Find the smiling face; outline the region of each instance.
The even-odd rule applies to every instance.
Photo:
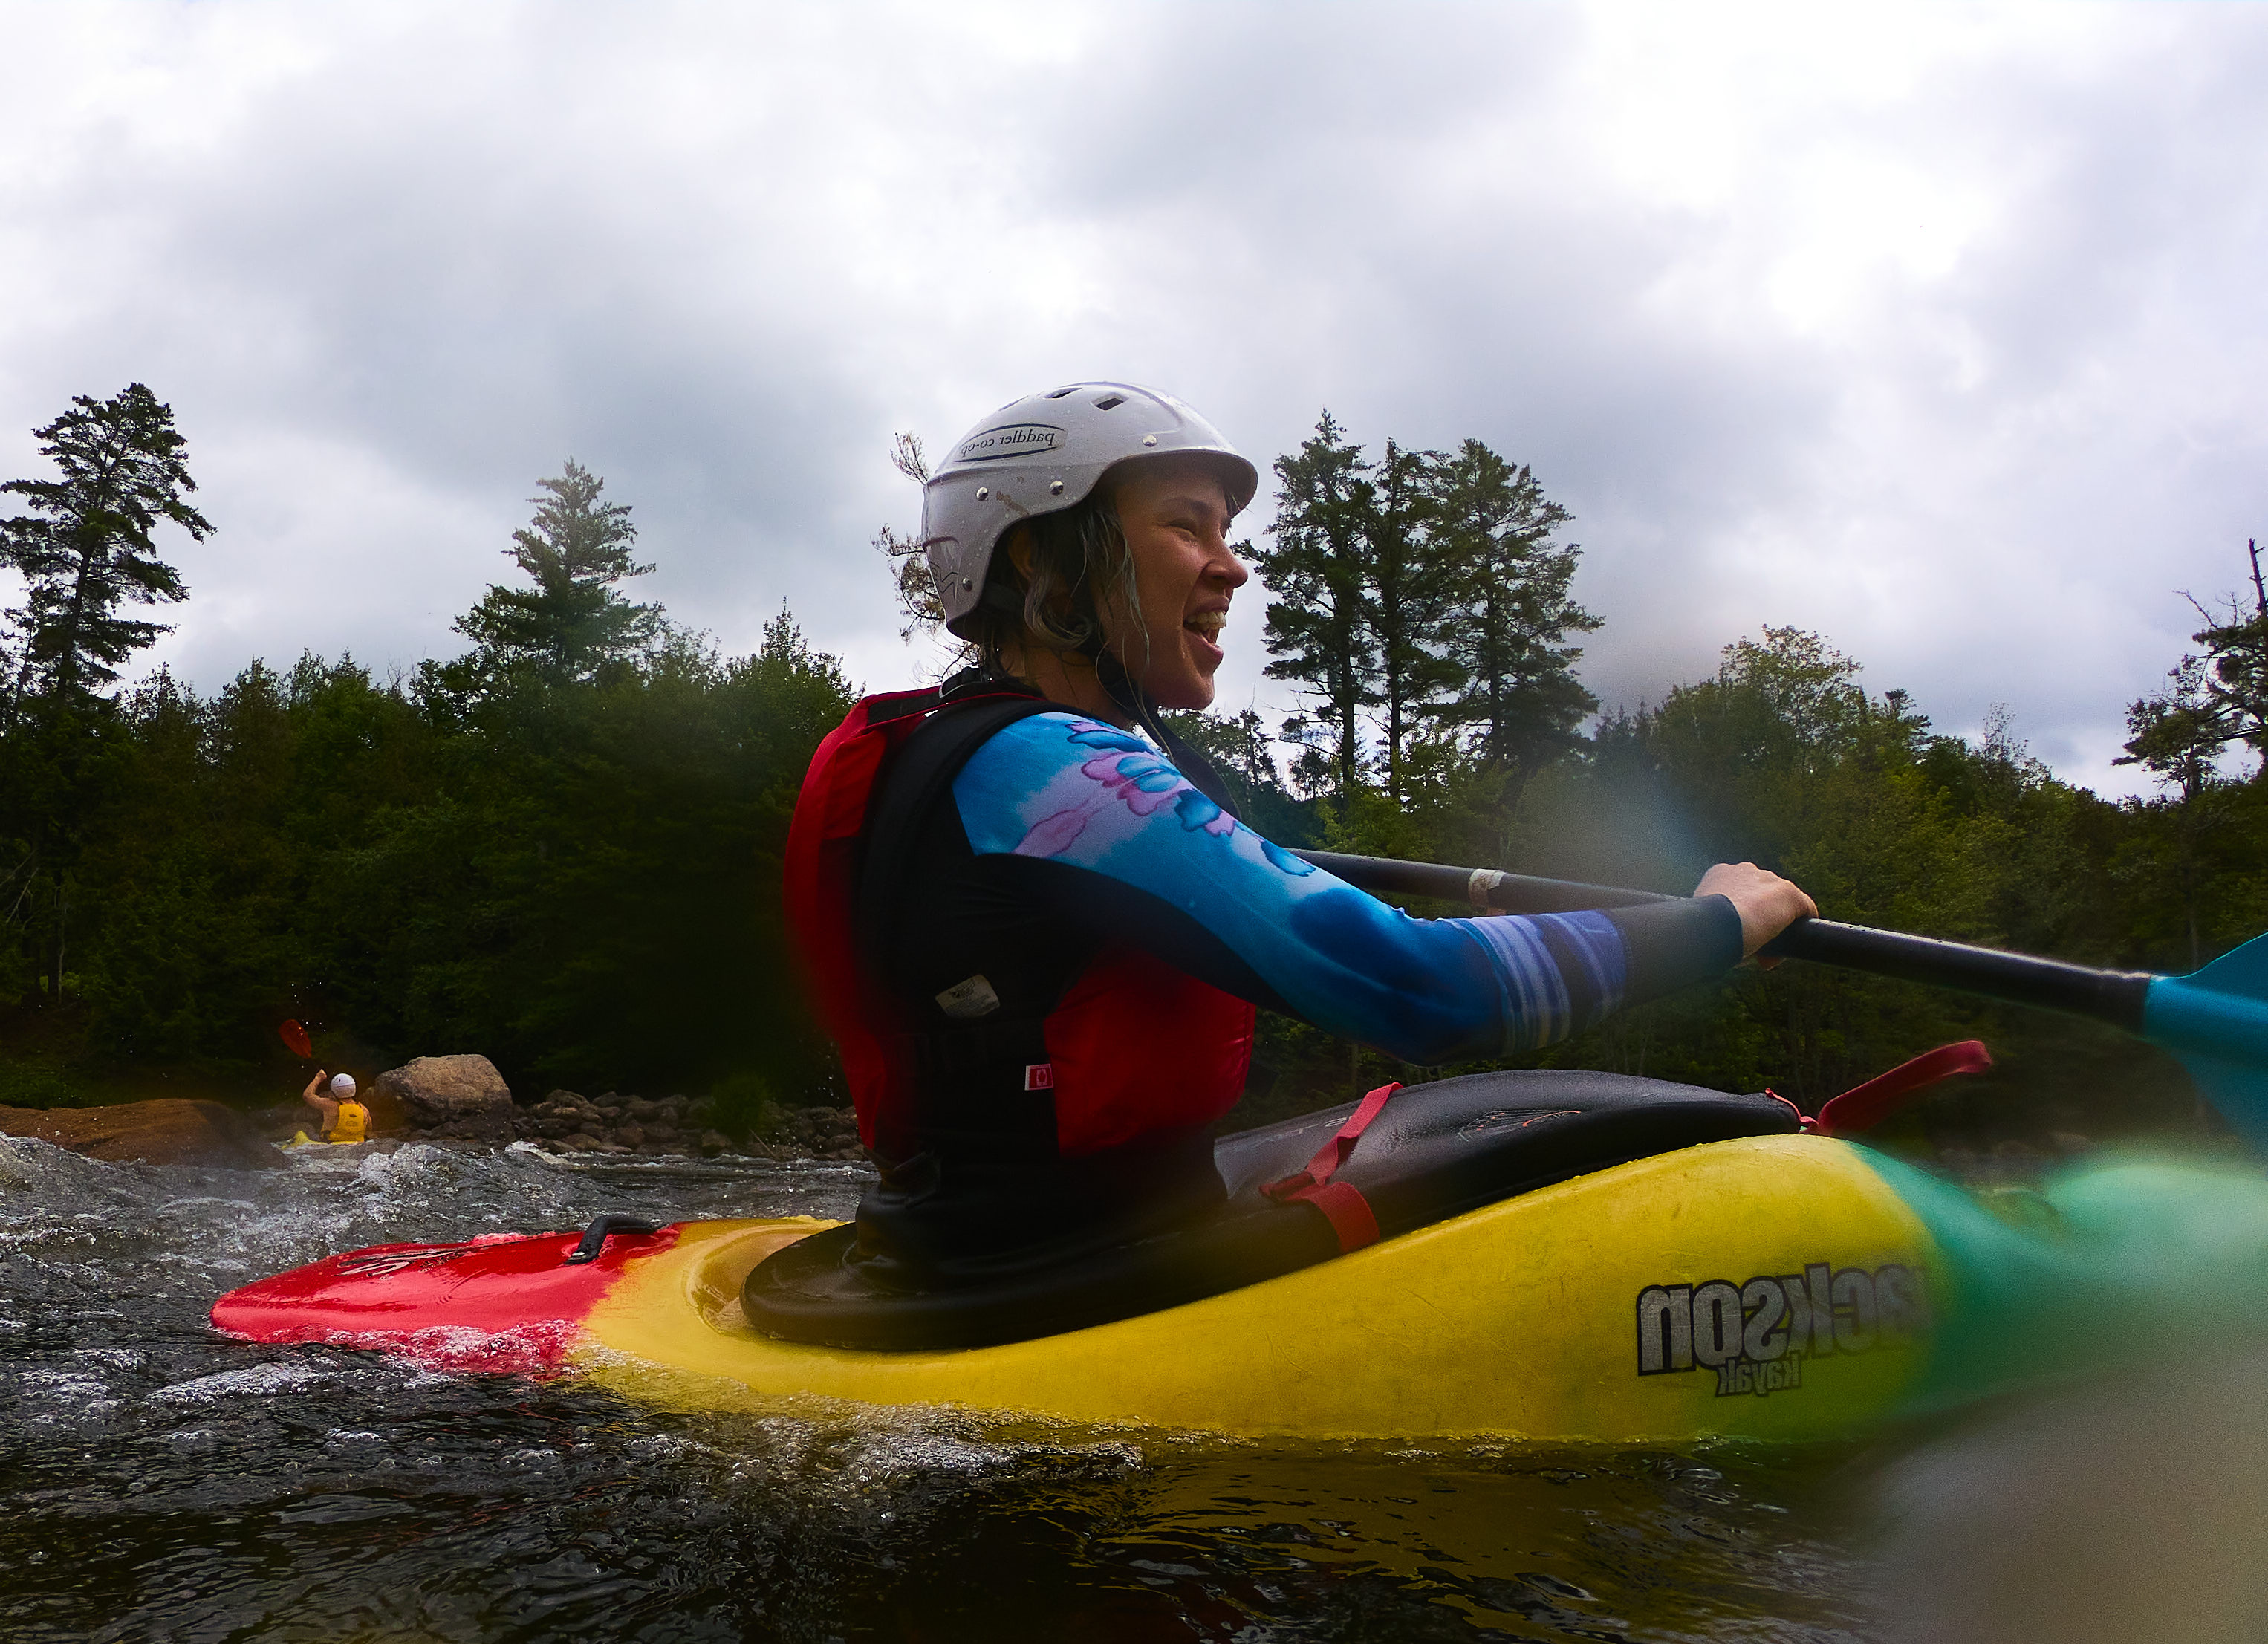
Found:
[[[1140,461],[1109,476],[1112,498],[1132,560],[1138,594],[1138,612],[1113,608],[1105,618],[1110,646],[1128,672],[1166,709],[1203,709],[1214,697],[1213,677],[1225,655],[1219,642],[1234,590],[1248,580],[1249,571],[1226,544],[1232,512],[1216,468],[1204,458],[1167,456]]]

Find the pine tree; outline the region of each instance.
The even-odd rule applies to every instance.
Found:
[[[479,604],[455,623],[455,630],[474,640],[482,659],[495,666],[528,665],[554,684],[588,681],[608,665],[630,659],[650,646],[659,633],[659,608],[628,601],[614,585],[652,571],[653,565],[635,564],[630,547],[637,534],[627,505],[599,501],[604,481],[569,459],[560,477],[538,481],[548,496],[531,499],[538,507],[530,527],[514,532],[514,548],[504,550],[536,585],[531,589],[492,586]]]
[[[1368,576],[1362,616],[1371,640],[1370,696],[1379,708],[1387,794],[1397,805],[1403,802],[1405,756],[1410,738],[1437,697],[1460,682],[1461,668],[1443,650],[1445,623],[1452,605],[1454,564],[1440,535],[1433,474],[1439,453],[1409,450],[1389,439],[1370,489],[1371,506],[1362,521]]]
[[[1360,447],[1344,439],[1344,431],[1326,409],[1299,453],[1277,459],[1278,492],[1273,548],[1250,554],[1271,595],[1264,634],[1273,658],[1265,671],[1270,677],[1294,681],[1315,704],[1328,751],[1311,744],[1295,769],[1310,782],[1319,778],[1342,795],[1352,793],[1365,768],[1359,715],[1373,703],[1374,645],[1366,616],[1374,493]],[[1294,719],[1285,728],[1294,740],[1308,741],[1307,721]]]
[[[2199,898],[2204,879],[2202,866],[2205,837],[2215,830],[2234,781],[2218,767],[2230,742],[2258,736],[2259,719],[2252,715],[2250,725],[2220,675],[2209,672],[2205,659],[2186,654],[2176,663],[2161,690],[2130,704],[2126,719],[2131,736],[2114,764],[2143,766],[2168,790],[2173,884],[2180,901],[2190,969],[2203,962]],[[2215,631],[2209,629],[2195,638],[2205,640]],[[2233,618],[2223,630],[2239,627]]]
[[[1440,540],[1440,558],[1457,598],[1443,618],[1444,649],[1463,675],[1457,697],[1439,717],[1470,726],[1476,751],[1512,792],[1538,768],[1579,741],[1576,727],[1598,703],[1572,671],[1582,651],[1566,643],[1569,635],[1596,630],[1601,620],[1573,601],[1569,591],[1580,549],[1552,540],[1572,516],[1546,497],[1528,467],[1515,467],[1479,440],[1467,439],[1454,455],[1432,465],[1435,529]]]
[[[75,395],[71,409],[34,433],[62,473],[55,480],[17,480],[0,486],[0,492],[26,498],[31,512],[0,522],[0,561],[19,571],[28,585],[26,603],[8,615],[21,638],[7,709],[35,697],[56,710],[81,700],[117,678],[117,665],[169,630],[165,625],[122,616],[121,605],[180,602],[188,592],[177,571],[161,558],[151,534],[160,521],[171,521],[201,541],[213,527],[185,498],[196,489],[186,466],[185,440],[174,428],[171,410],[137,381],[105,402]]]
[[[2204,654],[2184,656],[2169,673],[2166,689],[2130,704],[2128,720],[2132,738],[2119,763],[2142,763],[2168,779],[2180,762],[2213,763],[2230,745],[2241,742],[2268,754],[2268,579],[2264,578],[2257,540],[2247,541],[2253,598],[2250,611],[2233,597],[2218,616],[2193,599],[2190,601],[2206,624],[2191,637]]]

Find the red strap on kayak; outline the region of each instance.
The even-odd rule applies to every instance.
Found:
[[[1375,1242],[1381,1232],[1371,1207],[1357,1188],[1332,1179],[1351,1154],[1359,1139],[1401,1085],[1396,1081],[1368,1092],[1354,1112],[1302,1170],[1262,1186],[1263,1195],[1282,1203],[1303,1202],[1313,1205],[1326,1217],[1336,1235],[1343,1253]]]
[[[1982,1041],[1971,1040],[1940,1047],[1908,1061],[1830,1100],[1816,1117],[1803,1119],[1804,1131],[1825,1136],[1846,1136],[1867,1132],[1897,1109],[1912,1094],[1955,1075],[1983,1071],[1993,1065],[1987,1048]]]

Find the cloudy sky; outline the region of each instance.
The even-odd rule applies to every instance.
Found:
[[[1300,4],[260,4],[0,0],[0,472],[39,472],[30,431],[82,394],[144,380],[175,409],[217,535],[175,555],[195,593],[158,655],[206,689],[253,657],[347,651],[382,669],[459,649],[448,624],[493,579],[538,478],[573,454],[637,511],[654,599],[740,649],[783,601],[869,686],[907,683],[932,658],[900,644],[874,529],[915,523],[918,498],[887,461],[895,429],[942,446],[1005,400],[1080,377],[1154,382],[1203,409],[1264,466],[1329,408],[1362,439],[1438,446],[1478,436],[1534,470],[1577,517],[1581,597],[1605,619],[1583,671],[1608,702],[1632,704],[1710,670],[1720,645],[1769,622],[1819,630],[1950,729],[1973,734],[1995,702],[2059,772],[2117,792],[2123,704],[2156,682],[2195,624],[2176,591],[2228,592],[2268,512],[2268,7],[2147,5],[1731,7]],[[1287,709],[1240,607],[1223,703]]]

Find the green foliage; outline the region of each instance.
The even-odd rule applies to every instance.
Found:
[[[759,1073],[741,1073],[726,1077],[710,1087],[709,1097],[716,1126],[727,1134],[742,1137],[764,1137],[776,1132],[784,1117],[772,1082]]]
[[[1441,628],[1441,645],[1462,689],[1439,716],[1448,724],[1470,728],[1483,764],[1510,779],[1498,797],[1509,799],[1518,782],[1580,743],[1577,727],[1599,704],[1572,672],[1581,651],[1565,643],[1567,634],[1596,630],[1601,621],[1573,601],[1570,590],[1580,550],[1553,539],[1572,516],[1547,498],[1528,467],[1516,468],[1480,441],[1467,439],[1454,455],[1438,460],[1432,476],[1436,524],[1449,578],[1463,597]]]
[[[755,1067],[799,1091],[825,1080],[825,1059],[796,994],[777,910],[779,861],[794,793],[813,746],[847,707],[850,692],[833,659],[812,652],[784,613],[754,656],[725,660],[684,639],[599,682],[553,687],[531,679],[465,711],[446,695],[374,683],[357,663],[304,658],[286,675],[254,663],[211,701],[200,701],[162,675],[119,705],[126,775],[90,837],[78,869],[88,923],[77,966],[92,1052],[118,1061],[256,1066],[285,1014],[335,1025],[385,1056],[478,1049],[519,1082],[590,1087],[688,1085]]]
[[[212,527],[185,498],[196,488],[186,467],[185,441],[173,426],[171,410],[138,382],[103,402],[76,395],[71,410],[33,433],[61,474],[55,480],[12,480],[0,490],[26,498],[30,512],[0,522],[0,562],[20,571],[27,582],[26,605],[10,615],[22,638],[18,678],[5,704],[11,709],[26,697],[62,702],[80,699],[115,679],[117,665],[168,630],[163,626],[120,616],[120,605],[178,602],[188,595],[177,572],[160,557],[151,534],[160,521],[172,522],[200,541]]]
[[[627,511],[571,462],[512,551],[534,586],[492,589],[460,624],[473,652],[383,682],[349,658],[252,665],[209,698],[159,671],[122,695],[98,689],[145,628],[117,616],[119,603],[180,594],[147,540],[163,518],[201,533],[166,410],[137,387],[41,431],[68,477],[6,528],[17,563],[39,563],[81,518],[114,533],[77,563],[116,572],[111,602],[30,603],[15,616],[23,706],[0,725],[0,1103],[55,1105],[123,1094],[140,1078],[269,1098],[304,1079],[272,1038],[285,1015],[311,1023],[329,1060],[377,1068],[412,1054],[480,1050],[518,1087],[706,1090],[721,1128],[761,1135],[797,1103],[840,1101],[838,1073],[796,984],[780,904],[781,856],[797,788],[814,747],[850,704],[850,684],[783,609],[753,655],[728,658],[618,593],[635,565]],[[1727,646],[1715,675],[1577,732],[1594,704],[1572,671],[1595,619],[1570,596],[1578,553],[1533,476],[1471,440],[1447,455],[1388,446],[1373,466],[1330,417],[1278,470],[1270,668],[1309,698],[1288,781],[1258,714],[1172,716],[1175,730],[1215,762],[1249,822],[1279,842],[1683,891],[1712,860],[1757,860],[1804,883],[1833,917],[2103,964],[2182,970],[2268,925],[2268,783],[2227,770],[2220,750],[2264,740],[2253,652],[2268,618],[2231,608],[2133,728],[2132,756],[2166,779],[2164,798],[2113,805],[2057,780],[1997,717],[1977,742],[1937,734],[1903,692],[1871,693],[1857,663],[1814,634],[1773,627]],[[1618,1069],[1722,1087],[1772,1087],[1808,1105],[1948,1039],[1986,1037],[2003,1068],[1931,1102],[1926,1123],[1970,1137],[2190,1124],[2193,1097],[2166,1059],[2108,1031],[1905,985],[1796,966],[1732,977],[1627,1012],[1528,1063]],[[1242,1124],[1306,1110],[1388,1080],[1434,1075],[1273,1015],[1263,1020]],[[67,495],[105,437],[141,452],[137,500],[107,514]]]
[[[1435,483],[1438,455],[1403,448],[1389,439],[1368,494],[1371,505],[1364,532],[1367,549],[1368,595],[1361,606],[1373,645],[1371,694],[1379,710],[1384,789],[1396,801],[1403,795],[1403,762],[1410,738],[1432,704],[1461,682],[1460,671],[1443,644],[1457,614],[1454,593],[1456,564],[1438,527],[1440,512]]]
[[[627,505],[599,502],[604,482],[569,459],[561,476],[537,482],[544,491],[530,527],[517,531],[508,556],[534,582],[532,589],[492,586],[477,606],[456,623],[456,630],[475,643],[472,668],[487,675],[526,667],[549,685],[586,681],[604,667],[621,665],[654,642],[659,631],[659,608],[629,602],[614,585],[654,569],[634,563],[630,545],[637,534]]]
[[[63,1073],[54,1065],[35,1062],[0,1064],[0,1106],[35,1109],[68,1108],[86,1105],[84,1093],[74,1087]]]
[[[1762,638],[1729,645],[1715,678],[1673,690],[1659,708],[1626,718],[1600,739],[1614,751],[1568,785],[1572,822],[1609,804],[1653,813],[1651,827],[1624,830],[1623,861],[1565,863],[1586,878],[1605,866],[1664,888],[1683,889],[1712,860],[1754,860],[1797,880],[1834,918],[1969,941],[2058,952],[2083,934],[2075,891],[2086,875],[2071,848],[2073,812],[2102,803],[2061,785],[1999,734],[1978,748],[1932,734],[1901,692],[1874,697],[1859,685],[1858,666],[1813,634],[1767,627]],[[1601,1034],[1596,1055],[1655,1061],[1661,1028],[1677,1022],[1666,1049],[1678,1076],[1716,1085],[1767,1085],[1812,1105],[1936,1042],[1972,1036],[1997,1014],[1943,993],[1801,966],[1769,976],[1745,971],[1719,992],[1706,1021],[1677,1021],[1692,999]],[[1651,862],[1632,862],[1628,853],[1639,836]],[[1582,777],[1605,778],[1585,800]]]
[[[1254,557],[1270,585],[1270,674],[1300,686],[1310,712],[1286,724],[1292,786],[1308,796],[1302,841],[1366,854],[1483,865],[1682,894],[1713,860],[1756,860],[1804,884],[1833,918],[2096,963],[2187,970],[2268,924],[2268,783],[2229,775],[2220,759],[2231,745],[2268,746],[2268,588],[2251,549],[2252,601],[2212,616],[2164,691],[2133,706],[2128,754],[2166,781],[2167,799],[2115,806],[2058,781],[2014,739],[1998,709],[1977,743],[1936,734],[1904,691],[1868,692],[1857,663],[1814,634],[1774,626],[1727,646],[1717,674],[1579,732],[1597,704],[1575,676],[1576,637],[1600,625],[1570,593],[1579,550],[1557,539],[1570,520],[1525,469],[1470,439],[1452,453],[1409,451],[1391,440],[1375,464],[1327,413],[1299,451],[1279,459],[1276,548]],[[2000,1119],[2007,1129],[2111,1131],[2194,1117],[2186,1080],[2168,1059],[2104,1029],[1873,978],[1794,966],[1768,975],[1746,967],[1722,984],[1630,1010],[1530,1063],[1645,1073],[1720,1087],[1773,1087],[1811,1106],[1937,1043],[1984,1036],[2003,1054],[2004,1068],[1933,1110]],[[1343,1099],[1386,1079],[1430,1076],[1291,1021],[1263,1022],[1243,1123]],[[1264,795],[1256,722],[1201,741]]]
[[[1980,743],[1935,734],[1904,693],[1869,694],[1856,663],[1813,634],[1771,628],[1727,647],[1714,677],[1674,689],[1660,705],[1612,717],[1572,753],[1543,765],[1508,804],[1478,741],[1437,734],[1414,742],[1402,800],[1367,783],[1321,806],[1323,844],[1365,853],[1498,866],[1561,877],[1683,892],[1713,860],[1753,860],[1789,874],[1841,919],[2107,964],[2189,969],[2178,910],[2165,906],[2165,834],[2177,823],[2171,804],[2113,805],[2056,780],[1996,716]],[[1722,982],[1631,1009],[1515,1065],[1602,1068],[1724,1088],[1773,1088],[1809,1108],[1919,1051],[1958,1038],[1984,1037],[2001,1068],[1930,1103],[1929,1123],[1968,1144],[1998,1136],[2097,1135],[2195,1123],[2188,1081],[2165,1057],[2105,1028],[1877,978],[1792,965],[1768,974],[1746,966]],[[1301,1111],[1383,1082],[1479,1069],[1408,1069],[1292,1021],[1263,1023],[1254,1094],[1233,1124]],[[2268,792],[2254,783],[2231,792],[2211,876],[2225,916],[2206,935],[2205,958],[2268,925],[2265,829],[2237,823],[2268,804]],[[1412,905],[1417,913],[1462,913],[1461,907]]]
[[[1270,677],[1294,681],[1318,706],[1314,726],[1296,719],[1287,729],[1303,745],[1292,773],[1305,792],[1348,791],[1365,769],[1359,715],[1374,702],[1375,642],[1368,622],[1374,493],[1359,446],[1346,441],[1344,430],[1326,409],[1300,452],[1278,458],[1274,467],[1279,482],[1272,549],[1251,550],[1250,557],[1268,584],[1272,600],[1265,623]]]
[[[1452,454],[1407,448],[1390,439],[1373,465],[1327,412],[1300,451],[1280,458],[1274,548],[1251,554],[1270,588],[1269,675],[1299,682],[1313,711],[1286,723],[1287,739],[1300,747],[1291,774],[1301,792],[1345,800],[1373,770],[1395,805],[1411,799],[1412,784],[1441,783],[1443,763],[1477,763],[1498,805],[1509,802],[1529,774],[1576,743],[1576,726],[1598,704],[1572,672],[1581,653],[1566,638],[1600,625],[1569,593],[1580,550],[1553,539],[1572,516],[1544,497],[1534,476],[1474,439]]]
[[[8,672],[0,678],[0,1010],[43,996],[58,1006],[73,987],[73,932],[86,903],[82,857],[88,826],[126,778],[129,761],[113,703],[99,694],[126,658],[167,630],[121,614],[122,606],[180,601],[188,593],[175,570],[160,558],[151,532],[166,521],[201,539],[211,527],[185,498],[195,487],[170,410],[138,382],[103,402],[80,395],[64,415],[35,432],[60,477],[9,482],[0,491],[26,498],[30,512],[0,522],[0,561],[24,576],[26,601],[6,616],[20,644],[0,648]]]
[[[376,682],[354,660],[304,657],[286,671],[255,661],[214,697],[202,699],[162,671],[133,690],[82,710],[69,873],[23,889],[20,793],[0,791],[0,909],[27,898],[68,913],[69,969],[40,962],[40,943],[0,944],[0,1006],[19,1022],[73,1023],[64,1059],[99,1082],[127,1069],[188,1069],[210,1080],[282,1080],[274,1024],[293,1015],[376,1067],[410,1055],[478,1050],[519,1087],[696,1088],[741,1075],[801,1101],[826,1094],[833,1065],[804,1006],[784,944],[778,880],[787,822],[812,748],[850,705],[850,683],[783,610],[752,655],[728,659],[682,633],[585,667],[605,645],[543,654],[584,660],[561,669],[523,656],[494,668],[429,663],[410,681]],[[8,759],[40,733],[20,722],[0,745]],[[595,498],[593,480],[561,496]]]
[[[2264,906],[2259,829],[2260,776],[2243,782],[2223,767],[2232,748],[2268,754],[2268,594],[2257,541],[2247,541],[2251,608],[2232,596],[2218,616],[2192,601],[2206,625],[2191,636],[2203,652],[2180,658],[2160,691],[2130,704],[2124,764],[2139,764],[2156,777],[2168,796],[2124,848],[2123,866],[2132,876],[2159,887],[2161,907],[2177,908],[2181,945],[2193,964],[2224,945],[2229,930],[2255,925]]]
[[[2218,616],[2193,600],[2191,603],[2206,625],[2191,636],[2203,652],[2183,657],[2170,672],[2166,688],[2130,705],[2127,756],[2117,763],[2143,764],[2163,780],[2186,789],[2213,780],[2214,758],[2233,744],[2242,743],[2256,752],[2268,752],[2268,586],[2257,540],[2248,540],[2249,574],[2253,595],[2250,610],[2239,598],[2230,597]]]

